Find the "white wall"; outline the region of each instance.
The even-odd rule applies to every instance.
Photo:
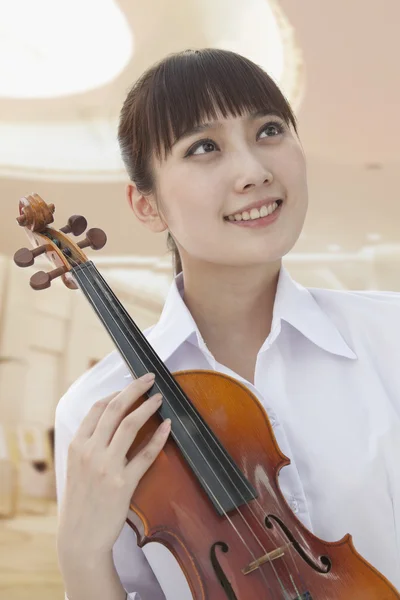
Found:
[[[0,422],[11,425],[23,422],[52,428],[55,408],[59,399],[64,392],[90,365],[91,361],[99,360],[114,349],[114,345],[81,292],[67,289],[60,280],[54,281],[49,289],[38,292],[31,289],[29,283],[30,276],[38,268],[18,269],[10,259],[0,257],[0,359]],[[124,305],[142,329],[157,321],[158,311],[143,308],[140,304],[135,305],[133,294],[121,293]],[[113,286],[115,293],[120,296],[119,290]]]

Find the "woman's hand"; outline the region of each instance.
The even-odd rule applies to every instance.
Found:
[[[154,461],[165,444],[170,430],[170,420],[165,421],[157,430],[147,445],[128,462],[126,455],[133,442],[138,431],[157,410],[162,402],[161,394],[157,394],[142,403],[139,407],[128,414],[132,406],[154,384],[154,377],[148,374],[132,383],[123,391],[96,402],[85,417],[69,447],[65,490],[60,509],[57,539],[57,548],[61,570],[69,571],[68,564],[83,560],[90,556],[95,560],[110,554],[127,518],[131,498],[141,478]]]

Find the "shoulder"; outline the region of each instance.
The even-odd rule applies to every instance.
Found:
[[[359,291],[307,288],[319,306],[323,311],[337,327],[343,336],[357,354],[357,345],[359,350],[361,345],[377,349],[382,344],[386,347],[398,348],[400,342],[398,334],[400,326],[400,292],[384,291]]]
[[[320,307],[333,313],[346,315],[360,312],[360,315],[366,316],[369,315],[373,317],[379,314],[383,315],[381,311],[386,309],[393,313],[400,311],[400,292],[388,291],[366,291],[338,290],[315,288],[307,288]]]
[[[127,375],[129,375],[129,371],[125,363],[117,350],[114,350],[97,363],[97,364],[85,372],[70,386],[58,402],[56,409],[56,425],[62,425],[67,428],[72,432],[76,431],[81,421],[96,401],[101,399],[121,390],[129,384],[131,380]],[[142,332],[147,337],[153,327],[150,327]]]

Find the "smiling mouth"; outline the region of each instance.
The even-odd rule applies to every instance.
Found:
[[[277,200],[275,202],[261,206],[260,208],[254,208],[250,210],[235,213],[224,218],[224,220],[229,221],[244,221],[257,220],[268,216],[276,211],[282,204],[284,200]]]

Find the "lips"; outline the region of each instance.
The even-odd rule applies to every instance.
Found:
[[[236,213],[235,217],[232,216],[225,219],[225,222],[236,227],[248,229],[252,230],[257,229],[262,229],[271,225],[278,220],[282,210],[283,201],[278,206],[276,202],[273,206],[277,207],[265,216],[261,216],[261,213],[266,211],[256,209],[252,209],[250,213],[246,211],[242,214]],[[254,213],[259,213],[260,216],[255,216]]]
[[[277,198],[270,198],[266,199],[250,204],[235,211],[224,217],[225,220],[228,220],[230,216],[234,216],[236,214],[241,214],[244,212],[249,212],[253,209],[259,209],[264,206],[268,207],[275,202],[280,206],[283,202],[282,198],[275,197]]]

